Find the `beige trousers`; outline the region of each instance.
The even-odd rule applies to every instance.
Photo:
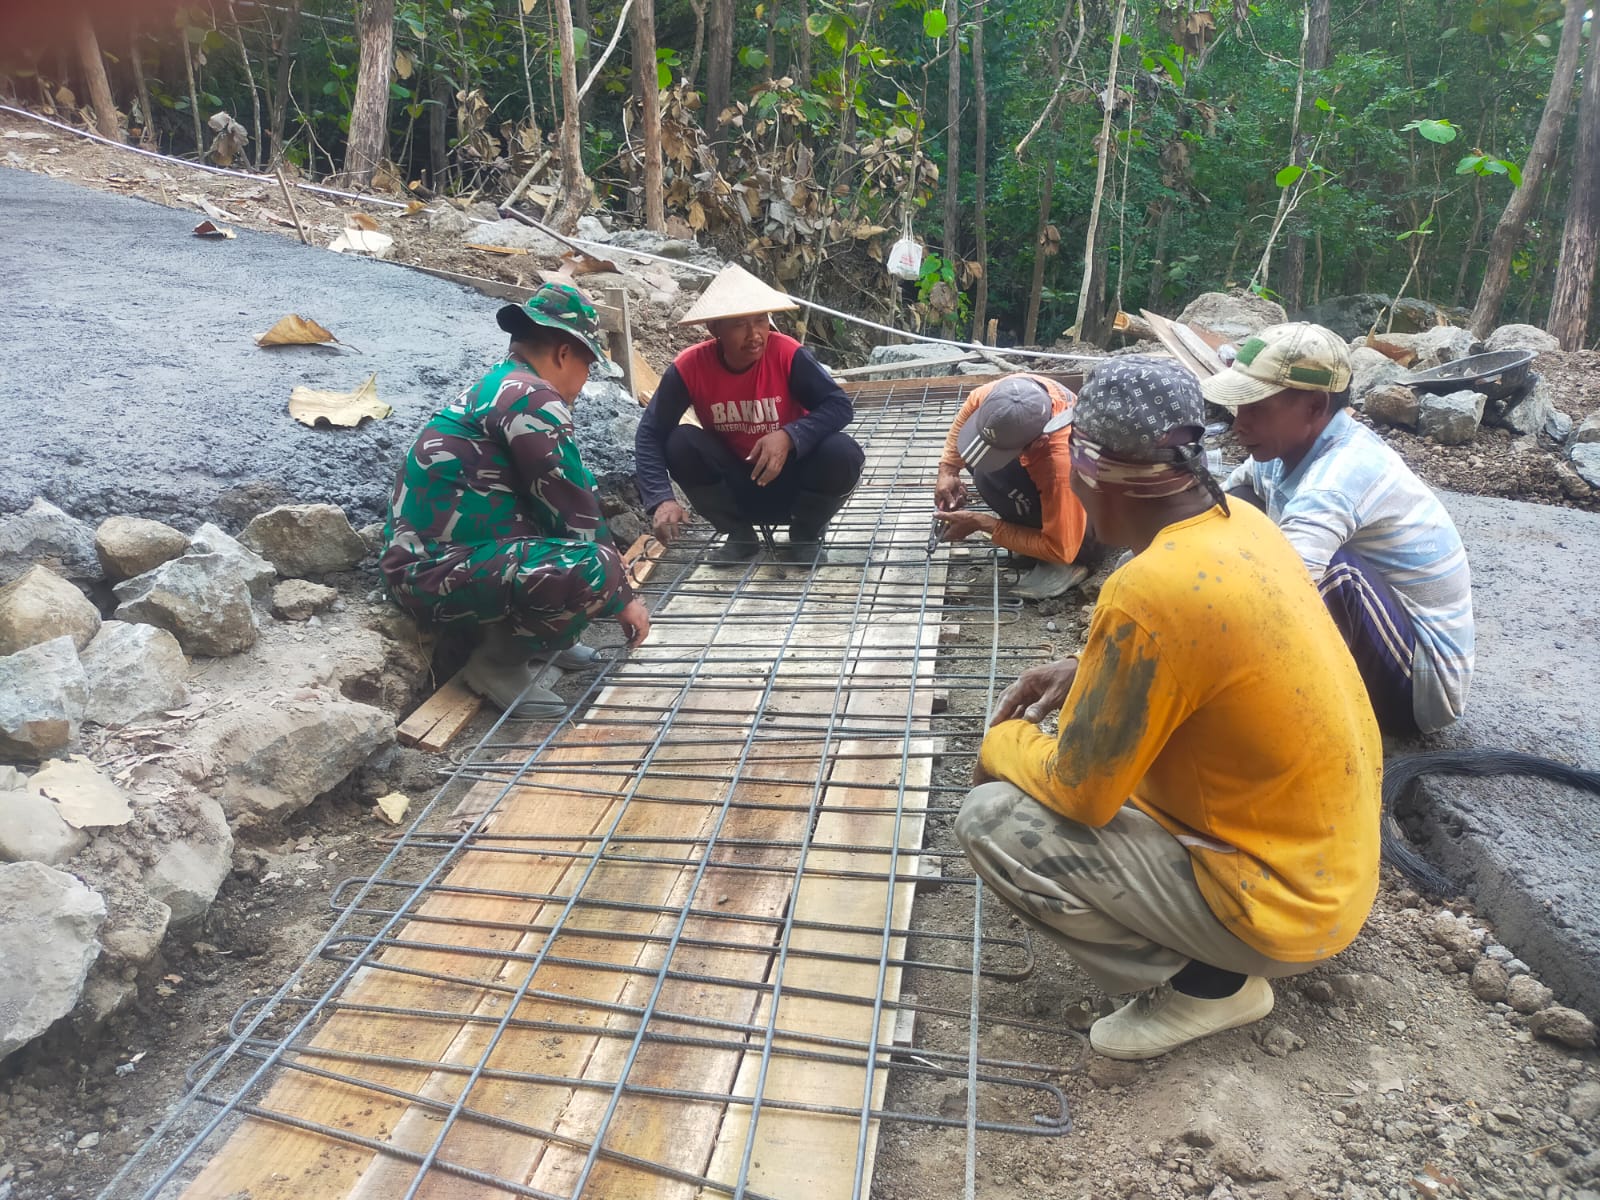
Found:
[[[1284,977],[1311,970],[1317,963],[1285,963],[1268,958],[1239,939],[1216,918],[1197,887],[1189,854],[1175,837],[1136,807],[1126,804],[1106,826],[1094,829],[1059,815],[1008,782],[990,782],[968,793],[954,830],[977,874],[1030,924],[1061,944],[1104,993],[1118,995],[1161,985],[1192,960],[1246,975]]]

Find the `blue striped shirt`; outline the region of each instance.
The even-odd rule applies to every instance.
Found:
[[[1474,665],[1474,629],[1468,561],[1459,533],[1441,502],[1384,441],[1341,410],[1317,438],[1307,456],[1286,476],[1282,460],[1243,462],[1227,479],[1225,488],[1249,486],[1265,501],[1267,512],[1300,554],[1314,581],[1320,582],[1334,553],[1346,548],[1374,566],[1394,590],[1415,625],[1418,649],[1413,664],[1413,710],[1419,728],[1426,732],[1444,727],[1462,715]]]

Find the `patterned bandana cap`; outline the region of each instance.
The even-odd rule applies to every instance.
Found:
[[[530,323],[550,328],[577,338],[599,361],[607,357],[595,308],[575,286],[550,283],[542,286],[522,305],[508,304],[497,312],[497,321],[501,329],[512,335],[526,332]]]
[[[1238,347],[1236,358],[1229,369],[1202,381],[1204,398],[1223,407],[1238,408],[1290,389],[1334,393],[1343,392],[1349,385],[1352,373],[1349,347],[1341,337],[1324,327],[1303,321],[1273,325],[1244,340]]]

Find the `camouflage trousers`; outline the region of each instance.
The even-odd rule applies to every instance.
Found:
[[[625,570],[619,553],[612,546],[586,541],[530,538],[477,546],[465,556],[436,563],[412,563],[388,580],[396,602],[420,621],[443,626],[488,625],[505,619],[519,642],[530,654],[572,646],[595,617],[619,611],[617,594],[624,584]]]
[[[1063,946],[1094,983],[1109,996],[1141,991],[1164,983],[1192,960],[1246,975],[1281,977],[1309,971],[1316,963],[1285,963],[1268,958],[1236,937],[1216,918],[1197,886],[1189,855],[1177,839],[1141,810],[1126,804],[1105,827],[1093,828],[1060,816],[1008,782],[979,785],[966,796],[954,830],[977,874],[1032,926]]]

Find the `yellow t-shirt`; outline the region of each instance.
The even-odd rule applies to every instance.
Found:
[[[1098,828],[1129,798],[1187,846],[1202,895],[1222,923],[1248,945],[1281,962],[1310,962],[1330,957],[1353,941],[1372,906],[1378,879],[1381,739],[1355,663],[1291,545],[1262,512],[1236,503],[1228,517],[1218,507],[1163,529],[1146,549],[1113,574],[1102,589],[1074,684],[1063,706],[1057,741],[1022,719],[992,728],[980,750],[983,767],[1073,820]]]

